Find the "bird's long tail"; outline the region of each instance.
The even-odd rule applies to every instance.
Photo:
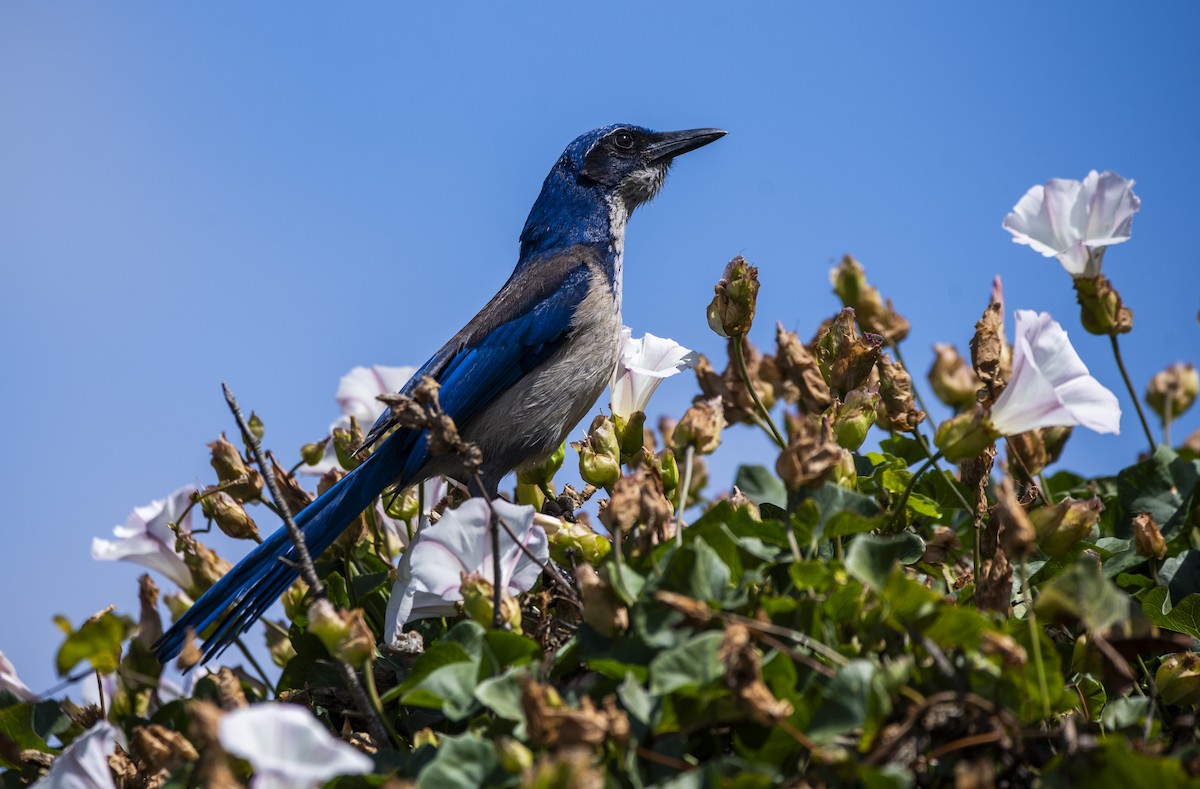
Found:
[[[183,646],[188,630],[200,634],[215,622],[217,627],[204,643],[203,662],[217,656],[253,624],[262,614],[299,576],[294,547],[285,527],[281,527],[245,557],[197,600],[192,606],[154,645],[153,650],[162,664],[178,655]],[[314,561],[342,532],[394,479],[393,471],[378,451],[294,516],[304,536],[308,550]]]

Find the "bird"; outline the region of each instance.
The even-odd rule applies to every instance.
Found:
[[[521,231],[518,263],[497,294],[417,371],[399,393],[410,394],[425,376],[438,381],[440,407],[455,423],[463,440],[475,443],[483,454],[477,473],[470,473],[457,454],[432,455],[427,431],[396,426],[391,411],[385,411],[366,436],[360,449],[375,448],[359,465],[294,516],[312,556],[317,557],[390,485],[406,488],[441,474],[465,484],[473,495],[494,498],[505,474],[539,465],[560,446],[571,429],[583,419],[604,390],[618,361],[621,331],[622,273],[626,224],[631,213],[659,193],[674,158],[723,138],[726,131],[712,127],[660,133],[636,125],[616,124],[592,130],[571,141],[551,169]],[[298,577],[295,548],[282,526],[208,589],[152,647],[162,664],[178,655],[192,632],[198,635],[216,624],[203,646],[201,663],[217,656],[253,624]]]

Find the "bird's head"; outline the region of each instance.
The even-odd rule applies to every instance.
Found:
[[[522,256],[554,244],[604,241],[624,230],[624,222],[636,207],[654,197],[662,186],[670,166],[675,157],[713,142],[726,134],[723,130],[709,128],[670,132],[656,132],[630,124],[616,124],[587,132],[570,143],[547,177],[540,195],[531,212],[522,236]]]

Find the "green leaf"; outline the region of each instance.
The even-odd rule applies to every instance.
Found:
[[[672,553],[669,563],[661,578],[660,587],[667,590],[681,593],[700,600],[720,603],[725,597],[731,581],[730,569],[715,550],[699,537]]]
[[[1099,562],[1084,558],[1071,566],[1040,589],[1034,604],[1038,617],[1051,621],[1066,619],[1078,619],[1091,631],[1098,632],[1129,618],[1129,597],[1103,576]]]
[[[827,742],[835,737],[867,726],[870,718],[879,718],[890,710],[890,701],[880,682],[879,669],[869,661],[856,658],[841,668],[826,688],[823,700],[806,732],[816,742]]]
[[[1184,598],[1177,604],[1172,605],[1167,587],[1158,586],[1151,589],[1141,597],[1142,609],[1152,623],[1164,629],[1187,634],[1200,640],[1200,594],[1191,594]]]
[[[517,676],[526,670],[519,668],[513,668],[501,675],[483,680],[475,689],[474,696],[478,701],[504,719],[524,724],[525,718],[521,702],[522,692]]]
[[[738,467],[734,484],[754,503],[760,505],[767,503],[783,508],[787,507],[787,492],[783,482],[767,467],[760,465],[743,465]]]
[[[1187,461],[1182,459],[1170,448],[1160,445],[1150,459],[1122,470],[1117,476],[1117,493],[1122,512],[1119,536],[1130,537],[1129,519],[1136,513],[1147,512],[1162,526],[1164,535],[1169,540],[1187,512],[1186,501],[1190,499],[1200,480],[1200,461]]]
[[[475,702],[475,693],[478,681],[478,672],[475,664],[465,661],[443,666],[434,670],[414,684],[406,683],[410,690],[403,695],[401,702],[408,705],[441,709],[448,718],[455,721],[464,719],[472,712]]]
[[[1060,756],[1048,765],[1043,781],[1044,785],[1053,789],[1084,787],[1091,789],[1132,789],[1194,785],[1178,756],[1158,757],[1136,752],[1129,743],[1119,738],[1108,738],[1101,741],[1097,748]]]
[[[511,666],[523,665],[530,662],[541,654],[541,648],[537,642],[519,633],[503,630],[488,630],[485,636],[485,640],[492,656],[496,659],[498,665],[497,670]]]
[[[11,741],[17,750],[34,750],[45,753],[57,752],[47,744],[46,738],[66,730],[70,725],[70,720],[56,701],[42,701],[17,704],[0,709],[0,737]],[[7,769],[16,769],[21,766],[4,758],[5,749],[0,748],[0,765]]]
[[[654,695],[662,695],[686,689],[694,691],[720,678],[724,673],[724,668],[716,656],[724,633],[717,631],[708,631],[697,635],[677,647],[662,652],[650,662],[650,692]]]
[[[496,785],[503,783],[504,778],[498,756],[492,744],[472,732],[458,737],[446,737],[442,740],[435,757],[419,773],[416,782],[418,789],[443,789],[447,787],[462,787]]]
[[[924,543],[918,536],[909,532],[892,535],[861,535],[852,542],[844,564],[850,575],[877,592],[883,589],[892,570],[898,562],[907,564],[919,560],[924,552]]]
[[[896,435],[880,441],[880,448],[884,452],[902,459],[906,464],[910,466],[928,459],[925,451],[917,440],[900,435]]]
[[[383,701],[387,702],[399,698],[418,685],[432,673],[444,667],[457,664],[465,664],[469,666],[473,674],[477,673],[478,658],[473,658],[461,643],[439,640],[430,646],[415,662],[410,673],[400,684],[383,694]]]
[[[81,661],[88,660],[93,668],[103,674],[115,672],[120,664],[122,642],[135,630],[135,623],[128,617],[107,611],[97,617],[88,620],[76,631],[70,632],[57,654],[56,667],[60,676],[65,676]],[[62,618],[56,618],[60,625],[69,631],[69,627]]]

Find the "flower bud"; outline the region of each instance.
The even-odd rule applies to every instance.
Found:
[[[575,570],[575,578],[583,603],[583,618],[592,629],[606,636],[611,636],[628,628],[629,624],[628,609],[621,604],[607,579],[607,573],[601,574],[589,565],[579,565]]]
[[[847,307],[838,314],[828,328],[819,338],[816,345],[816,356],[819,368],[833,395],[844,394],[865,384],[879,358],[883,337],[877,334],[860,335],[855,325],[855,312]]]
[[[881,427],[898,432],[912,432],[927,417],[924,411],[916,407],[911,376],[898,361],[894,361],[885,353],[876,364],[879,374],[879,393],[882,401],[878,405],[878,420]]]
[[[1119,294],[1104,275],[1099,274],[1093,278],[1078,277],[1073,280],[1078,302],[1081,308],[1081,322],[1084,328],[1092,334],[1113,336],[1131,331],[1133,319],[1131,310],[1125,306]]]
[[[281,668],[285,667],[289,661],[297,655],[296,651],[284,626],[278,628],[270,626],[265,628],[265,634],[268,650],[273,662]]]
[[[247,425],[250,433],[256,440],[261,441],[265,433],[265,427],[260,417],[252,411],[248,420]]]
[[[181,592],[168,593],[163,596],[163,601],[167,608],[171,616],[173,622],[178,620],[193,604],[193,600],[186,593],[181,591]]]
[[[226,439],[223,433],[218,439],[208,445],[211,451],[211,464],[215,471],[220,482],[225,483],[238,482],[224,489],[235,498],[241,501],[253,500],[260,496],[263,486],[263,480],[258,471],[246,466],[237,448]]]
[[[439,746],[440,739],[439,735],[430,728],[427,727],[420,730],[414,734],[412,739],[413,743],[412,747],[414,751],[423,746],[428,745],[435,748]]]
[[[626,463],[641,457],[645,436],[644,428],[646,416],[643,411],[635,411],[627,417],[623,417],[617,414],[612,415],[612,423],[619,446],[620,461]]]
[[[999,520],[1000,540],[1005,556],[1015,559],[1029,556],[1033,553],[1036,542],[1035,528],[1029,516],[1016,498],[1011,478],[1005,475],[998,488],[998,499],[993,516]]]
[[[463,572],[461,584],[462,604],[464,613],[474,621],[486,627],[492,627],[494,620],[494,585],[479,574]],[[502,591],[500,621],[510,629],[520,632],[521,620],[520,604],[507,591]]]
[[[975,405],[977,392],[983,386],[981,382],[953,345],[937,343],[933,347],[936,358],[927,376],[933,392],[942,402],[956,410],[967,410]]]
[[[538,485],[549,485],[563,464],[565,457],[566,445],[564,441],[555,449],[553,453],[540,464],[531,468],[518,472],[518,483]]]
[[[856,450],[862,445],[870,428],[876,422],[876,411],[881,402],[877,386],[857,388],[848,393],[844,402],[837,402],[830,408],[828,414],[832,421],[833,431],[838,444],[847,449]]]
[[[878,291],[867,282],[863,267],[851,255],[845,255],[839,265],[830,271],[830,280],[835,293],[846,307],[854,309],[858,321],[865,331],[880,334],[889,342],[898,342],[906,337],[910,329],[910,322],[895,312],[890,299],[885,304]]]
[[[414,487],[399,491],[392,488],[385,491],[382,497],[385,507],[386,514],[391,518],[402,521],[410,521],[418,515],[420,504],[418,490]],[[430,507],[435,502],[427,502]]]
[[[303,609],[305,600],[309,591],[307,583],[302,579],[297,579],[282,595],[281,600],[286,617],[290,621],[295,619]]]
[[[676,453],[681,453],[690,445],[697,454],[711,454],[719,445],[721,431],[725,425],[724,410],[722,404],[722,398],[720,396],[710,399],[700,399],[694,402],[675,426],[671,439],[672,447]]]
[[[721,279],[714,288],[715,295],[707,310],[708,322],[713,331],[723,337],[738,337],[747,334],[753,322],[759,285],[757,277],[757,268],[749,265],[742,256],[738,256],[729,262]]]
[[[584,482],[606,490],[610,490],[621,474],[619,463],[614,456],[596,451],[591,436],[582,442],[572,442],[572,447],[576,449],[579,455],[579,473]]]
[[[669,499],[680,482],[679,466],[674,453],[669,449],[665,449],[656,456],[658,468],[663,482],[664,493]]]
[[[262,541],[254,521],[240,504],[222,490],[198,499],[205,517],[215,522],[222,532],[233,539],[250,539],[258,542]]]
[[[1155,674],[1155,685],[1163,702],[1173,706],[1190,707],[1200,702],[1200,654],[1192,652],[1184,652],[1170,655],[1163,660]]]
[[[598,515],[611,533],[627,532],[639,523],[652,533],[664,534],[673,518],[673,508],[664,495],[661,477],[656,467],[641,466],[633,473],[620,477],[613,486],[608,504]]]
[[[317,442],[306,444],[301,448],[300,453],[302,461],[307,465],[314,466],[321,462],[324,456],[326,446],[330,439],[327,439]]]
[[[570,555],[591,565],[598,565],[612,550],[612,542],[604,536],[597,533],[582,521],[574,523],[562,521],[558,529],[552,533],[547,529],[551,558],[563,566],[572,566],[574,562],[569,561]]]
[[[354,452],[362,444],[364,436],[356,418],[351,415],[349,428],[334,428],[332,435],[332,440],[338,462],[341,467],[349,472],[359,465],[361,459],[354,456]]]
[[[1132,529],[1134,540],[1135,551],[1138,555],[1148,559],[1161,560],[1166,557],[1168,548],[1160,529],[1149,513],[1142,512],[1134,515],[1132,519]]]
[[[532,768],[534,760],[532,751],[518,740],[511,737],[502,737],[495,744],[501,766],[508,775],[519,775]]]
[[[1011,354],[1005,337],[1003,307],[1000,302],[992,301],[985,310],[980,320],[975,325],[975,332],[970,343],[970,348],[974,373],[982,385],[982,403],[989,405],[1001,392],[1011,373]]]
[[[981,409],[977,408],[957,415],[941,423],[935,432],[934,442],[945,458],[951,462],[957,463],[975,458],[995,441],[999,437],[987,422]]]
[[[182,553],[184,562],[191,573],[194,587],[186,591],[194,598],[217,582],[232,568],[232,564],[198,541],[188,532],[181,532],[177,537],[176,547]]]
[[[308,632],[316,635],[333,657],[357,669],[374,656],[375,644],[374,635],[366,624],[363,609],[354,609],[348,612],[338,611],[327,599],[319,599],[310,607],[308,614]]]
[[[1037,535],[1038,545],[1046,554],[1054,558],[1062,557],[1068,553],[1091,532],[1092,528],[1099,520],[1104,508],[1098,496],[1088,500],[1080,500],[1067,498],[1053,505],[1044,506],[1032,511],[1030,517]]]
[[[798,403],[804,413],[813,414],[823,412],[832,402],[830,391],[816,358],[794,333],[786,331],[781,323],[777,323],[776,343],[777,352],[774,358],[774,367],[781,381],[785,400]]]
[[[789,446],[779,454],[776,464],[777,472],[789,491],[816,486],[823,482],[829,473],[841,465],[843,458],[843,450],[833,439],[832,426],[828,418],[821,418],[819,422],[811,417],[802,417],[791,424]]]
[[[1194,403],[1200,390],[1200,375],[1193,364],[1176,363],[1154,375],[1147,388],[1145,401],[1164,423],[1174,420],[1187,411]]]

